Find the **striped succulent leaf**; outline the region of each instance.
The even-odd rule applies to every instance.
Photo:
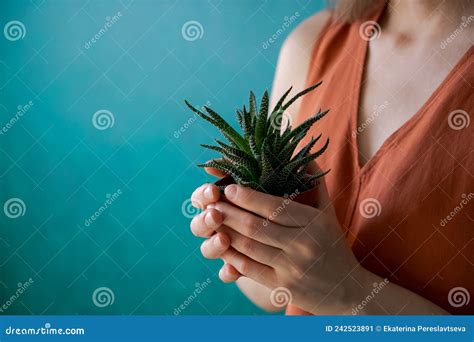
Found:
[[[249,95],[249,106],[236,111],[237,122],[243,133],[237,132],[222,116],[207,106],[203,107],[206,113],[194,107],[186,101],[186,105],[196,114],[219,129],[228,142],[226,143],[216,139],[217,145],[201,145],[220,154],[223,159],[217,159],[198,166],[202,167],[213,167],[226,173],[232,177],[236,183],[264,192],[279,196],[292,193],[298,190],[302,192],[310,189],[314,186],[317,179],[323,176],[328,172],[312,175],[307,174],[308,164],[325,152],[329,144],[329,140],[316,152],[311,153],[321,137],[311,138],[301,149],[296,150],[313,125],[326,115],[329,111],[320,111],[293,129],[289,124],[282,130],[282,120],[286,111],[295,101],[318,87],[320,82],[294,95],[290,100],[286,100],[292,89],[288,89],[277,102],[269,114],[269,101],[270,97],[268,91],[264,92],[259,107],[253,91]]]

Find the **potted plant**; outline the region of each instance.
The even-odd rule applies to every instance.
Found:
[[[325,175],[329,171],[316,174],[309,174],[309,163],[324,153],[329,143],[329,138],[320,149],[312,153],[312,149],[322,136],[311,138],[309,142],[296,152],[297,147],[313,125],[327,114],[329,110],[320,111],[293,129],[289,123],[282,128],[286,111],[297,99],[315,89],[323,82],[319,82],[300,92],[285,102],[292,88],[288,89],[269,113],[269,96],[268,91],[264,92],[258,109],[255,96],[251,91],[249,98],[249,109],[245,106],[236,112],[237,119],[243,134],[237,131],[217,113],[207,106],[203,107],[206,113],[194,107],[188,101],[184,102],[193,112],[219,129],[228,142],[216,139],[216,145],[201,145],[206,148],[220,153],[222,157],[197,166],[202,167],[212,167],[225,172],[228,176],[215,183],[222,189],[227,185],[234,183],[250,187],[258,191],[277,196],[288,197],[300,203],[316,206],[317,179]],[[296,308],[292,308],[293,314]]]

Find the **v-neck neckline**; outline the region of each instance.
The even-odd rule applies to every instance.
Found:
[[[376,163],[389,147],[393,146],[393,143],[406,131],[412,128],[432,102],[437,98],[439,94],[457,73],[458,70],[462,67],[473,51],[474,46],[471,46],[463,55],[438,85],[433,92],[415,113],[397,129],[388,136],[372,156],[361,166],[359,158],[359,143],[357,134],[351,134],[352,143],[355,161],[358,174],[362,176]],[[362,89],[362,84],[364,81],[364,76],[367,65],[368,52],[370,40],[364,40],[363,47],[362,63],[359,65],[358,78],[355,84],[356,88],[354,92],[356,94],[353,109],[351,115],[351,131],[355,132],[358,126],[359,116],[359,109],[361,101]],[[374,20],[378,22],[386,7],[383,7],[376,15]]]

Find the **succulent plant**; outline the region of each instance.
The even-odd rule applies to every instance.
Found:
[[[237,110],[236,115],[243,134],[237,131],[217,113],[207,106],[202,107],[206,113],[192,106],[189,102],[185,100],[186,105],[196,114],[219,129],[223,136],[227,139],[227,143],[216,139],[217,145],[201,145],[206,148],[221,153],[222,159],[213,160],[197,166],[202,167],[212,167],[222,171],[231,176],[236,183],[246,186],[265,193],[280,196],[308,190],[314,187],[316,179],[324,176],[327,172],[314,175],[308,174],[308,164],[322,154],[328,148],[329,138],[317,152],[310,152],[322,136],[313,138],[295,154],[295,149],[315,123],[327,114],[329,110],[320,111],[293,129],[290,124],[282,128],[282,123],[285,116],[285,112],[297,99],[318,87],[320,82],[298,93],[286,102],[285,101],[292,88],[288,89],[279,100],[268,116],[269,100],[269,92],[265,91],[258,109],[254,93],[250,92],[248,110],[245,105],[242,110]]]

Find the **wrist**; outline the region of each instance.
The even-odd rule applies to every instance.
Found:
[[[365,298],[370,291],[369,287],[372,287],[371,278],[371,272],[367,270],[358,263],[347,276],[334,287],[328,289],[329,293],[324,299],[312,304],[310,312],[315,315],[350,315],[367,314],[366,312],[362,313],[358,307],[364,303]]]
[[[346,314],[351,315],[371,315],[380,314],[376,298],[379,294],[389,283],[388,279],[380,277],[359,265],[359,266],[355,273],[354,278],[356,279],[355,284],[351,290],[349,297],[348,303],[350,303]]]
[[[343,284],[344,291],[343,292],[343,296],[341,300],[342,305],[341,310],[341,315],[354,315],[354,312],[363,299],[365,291],[366,285],[369,280],[369,272],[362,266],[359,263],[353,270],[346,278]]]

